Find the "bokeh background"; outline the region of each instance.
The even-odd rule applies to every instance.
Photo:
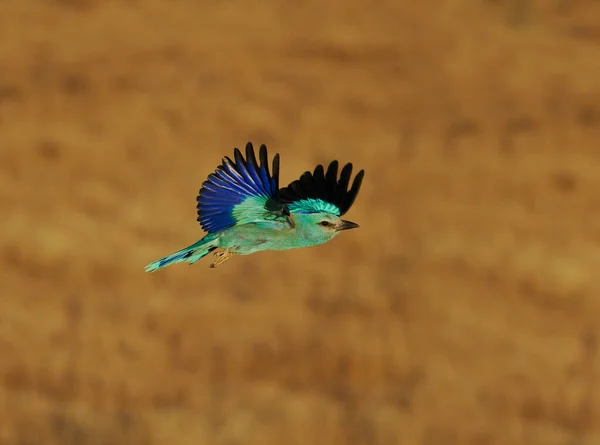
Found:
[[[600,3],[593,1],[342,0],[320,1],[13,0],[0,2],[0,443],[8,445],[276,445],[286,444],[449,445],[600,445],[600,173]],[[282,154],[282,184],[320,163],[337,159],[367,170],[362,192],[347,217],[362,226],[321,247],[236,258],[216,270],[206,268],[211,259],[145,274],[144,265],[203,236],[195,218],[195,198],[200,185],[225,155],[250,140]]]

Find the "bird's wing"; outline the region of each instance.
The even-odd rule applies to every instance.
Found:
[[[197,198],[197,205],[198,221],[205,232],[212,233],[221,231],[239,224],[245,224],[254,222],[265,223],[276,221],[286,222],[289,211],[279,201],[278,193],[279,183],[279,154],[275,155],[272,162],[272,173],[269,172],[267,149],[265,145],[260,146],[259,154],[260,166],[256,160],[253,146],[250,142],[246,146],[246,160],[238,148],[234,148],[234,161],[225,156],[221,163],[202,185]]]
[[[359,191],[364,175],[364,170],[360,170],[355,176],[350,189],[348,190],[353,167],[350,162],[343,167],[338,180],[338,161],[332,161],[325,172],[323,165],[318,165],[313,172],[307,171],[299,178],[280,190],[279,194],[281,202],[286,205],[291,213],[316,213],[325,212],[334,214],[338,216],[344,215],[351,207]]]

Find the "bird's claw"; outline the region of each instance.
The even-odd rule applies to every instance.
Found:
[[[225,249],[218,249],[220,250],[216,250],[213,254],[216,258],[210,265],[209,263],[209,268],[215,268],[217,267],[229,259],[233,256],[233,253]]]

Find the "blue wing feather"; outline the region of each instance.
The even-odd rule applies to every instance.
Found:
[[[247,169],[253,180],[265,194],[270,194],[270,188],[271,184],[269,179],[267,175],[262,179],[260,175],[254,165],[258,165],[254,156],[254,151],[247,152]]]
[[[256,161],[253,145],[249,142],[246,146],[246,156],[245,160],[238,148],[234,149],[234,160],[228,157],[224,158],[222,162],[203,184],[197,198],[198,221],[206,232],[211,233],[222,231],[239,224],[245,224],[251,222],[264,222],[273,221],[288,222],[289,210],[279,202],[279,154],[275,155],[272,162],[272,172],[269,172],[267,150],[264,144],[260,146],[259,154],[260,164]]]

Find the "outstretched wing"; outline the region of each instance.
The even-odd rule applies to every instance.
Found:
[[[346,164],[342,169],[338,181],[338,160],[331,162],[325,174],[323,165],[318,165],[313,172],[307,171],[299,178],[280,190],[279,194],[281,202],[286,205],[291,213],[318,213],[325,212],[334,214],[338,216],[344,215],[350,208],[355,200],[360,188],[364,175],[364,170],[360,170],[354,178],[351,188],[348,190],[353,167],[351,163]]]
[[[221,231],[239,224],[276,221],[287,222],[289,213],[286,207],[280,203],[278,194],[279,182],[279,154],[275,155],[272,162],[272,173],[269,172],[267,149],[264,144],[260,146],[259,154],[260,166],[256,160],[253,145],[249,142],[246,146],[246,160],[238,148],[234,148],[234,160],[224,156],[222,163],[207,179],[202,185],[197,200],[198,221],[205,232],[212,233]]]

